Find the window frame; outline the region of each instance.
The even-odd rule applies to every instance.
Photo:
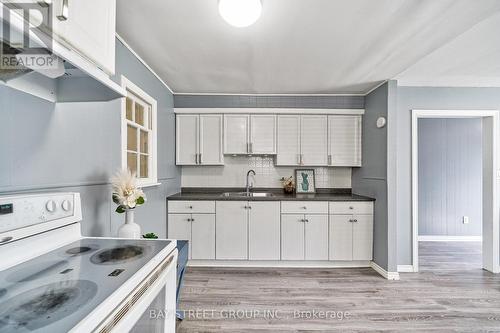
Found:
[[[160,185],[158,182],[157,173],[157,101],[138,86],[124,76],[122,74],[121,79],[121,86],[127,91],[127,95],[131,94],[142,100],[151,106],[151,136],[148,149],[149,153],[148,164],[148,178],[143,178],[137,177],[137,183],[139,187],[144,187]],[[129,122],[135,124],[134,126],[140,128],[141,125],[128,120],[126,116],[126,103],[127,97],[123,97],[121,103],[121,165],[123,169],[128,169],[127,156],[127,141],[128,137],[127,130]],[[140,140],[138,140],[138,160],[140,164]],[[147,128],[146,119],[149,121],[148,117],[144,117],[145,125],[143,126]]]

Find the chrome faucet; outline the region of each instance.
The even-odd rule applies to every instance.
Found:
[[[246,181],[246,193],[248,197],[250,194],[250,190],[253,186],[254,185],[250,185],[250,181],[249,180],[250,174],[253,174],[254,177],[256,175],[255,171],[251,169],[247,172]]]

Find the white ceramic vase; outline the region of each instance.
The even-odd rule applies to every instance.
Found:
[[[141,238],[141,229],[139,225],[134,222],[134,210],[132,209],[127,209],[125,212],[125,224],[122,225],[118,230],[118,237],[123,238],[137,238],[137,239]]]

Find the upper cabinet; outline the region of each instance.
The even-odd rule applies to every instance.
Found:
[[[361,147],[362,125],[362,116],[328,116],[328,165],[335,166],[340,166],[361,167]]]
[[[275,164],[279,166],[306,166],[361,167],[362,110],[349,111],[321,110],[308,111],[304,110],[292,110],[270,109],[268,114],[257,109],[248,110],[249,114],[244,113],[245,108],[238,112],[222,109],[176,109],[177,117],[177,164],[195,165],[200,164],[223,164],[222,154],[245,155],[276,155]],[[199,114],[189,114],[191,110],[198,110]],[[223,119],[223,127],[219,128],[220,120]],[[210,129],[208,132],[202,128],[197,127],[205,127]],[[206,157],[201,159],[200,153]]]
[[[328,124],[326,115],[278,115],[278,145],[276,163],[278,165],[288,165],[292,166],[296,165],[309,166],[326,166],[327,162]]]
[[[176,120],[176,165],[223,165],[222,142],[222,115],[208,114],[206,115],[177,115]]]
[[[276,115],[256,115],[234,114],[224,115],[224,154],[276,154]]]
[[[88,58],[104,71],[111,75],[115,73],[115,33],[116,11],[116,0],[52,0],[53,30],[56,38],[59,38]]]

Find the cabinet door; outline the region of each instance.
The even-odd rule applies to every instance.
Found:
[[[190,259],[192,254],[191,233],[191,224],[190,220],[191,218],[191,214],[168,214],[168,238],[171,239],[188,240],[189,252]]]
[[[373,236],[373,215],[354,215],[353,217],[355,222],[352,223],[353,227],[353,260],[372,260]]]
[[[291,165],[289,166],[299,165],[300,159],[300,115],[279,115],[277,118],[277,150],[276,165]]]
[[[114,74],[115,68],[115,42],[116,0],[68,0],[67,20],[61,20],[56,17],[61,15],[63,0],[54,0],[52,5],[53,19],[53,30],[56,38],[62,39],[76,49],[82,54],[94,62],[106,72],[109,74]]]
[[[276,154],[276,115],[251,115],[250,118],[250,153],[257,154]]]
[[[249,254],[249,260],[280,260],[280,202],[249,202],[249,220],[248,218],[249,242],[248,246]]]
[[[200,137],[199,147],[200,159],[200,163],[206,165],[223,165],[223,132],[222,128],[223,124],[223,115],[199,115],[200,131],[199,133]]]
[[[281,260],[304,260],[304,215],[296,214],[283,214],[281,217]]]
[[[305,215],[305,241],[304,239],[305,247],[305,260],[328,260],[328,215]]]
[[[301,116],[301,143],[302,165],[311,166],[320,166],[327,165],[328,145],[328,141],[327,128],[328,130],[327,116],[317,115],[307,115],[305,116]]]
[[[176,115],[176,165],[197,165],[198,141],[199,141],[198,134],[198,127],[199,115]]]
[[[215,214],[192,214],[191,231],[191,259],[215,259]]]
[[[328,116],[328,164],[332,166],[361,166],[361,128],[362,120],[361,116]]]
[[[249,115],[224,115],[224,154],[248,154],[249,130]]]
[[[330,215],[329,244],[329,260],[353,260],[353,222],[349,222],[354,219],[352,215]]]
[[[216,259],[227,259],[244,260],[248,259],[247,247],[248,237],[248,209],[244,208],[248,206],[248,202],[244,201],[216,201]]]

